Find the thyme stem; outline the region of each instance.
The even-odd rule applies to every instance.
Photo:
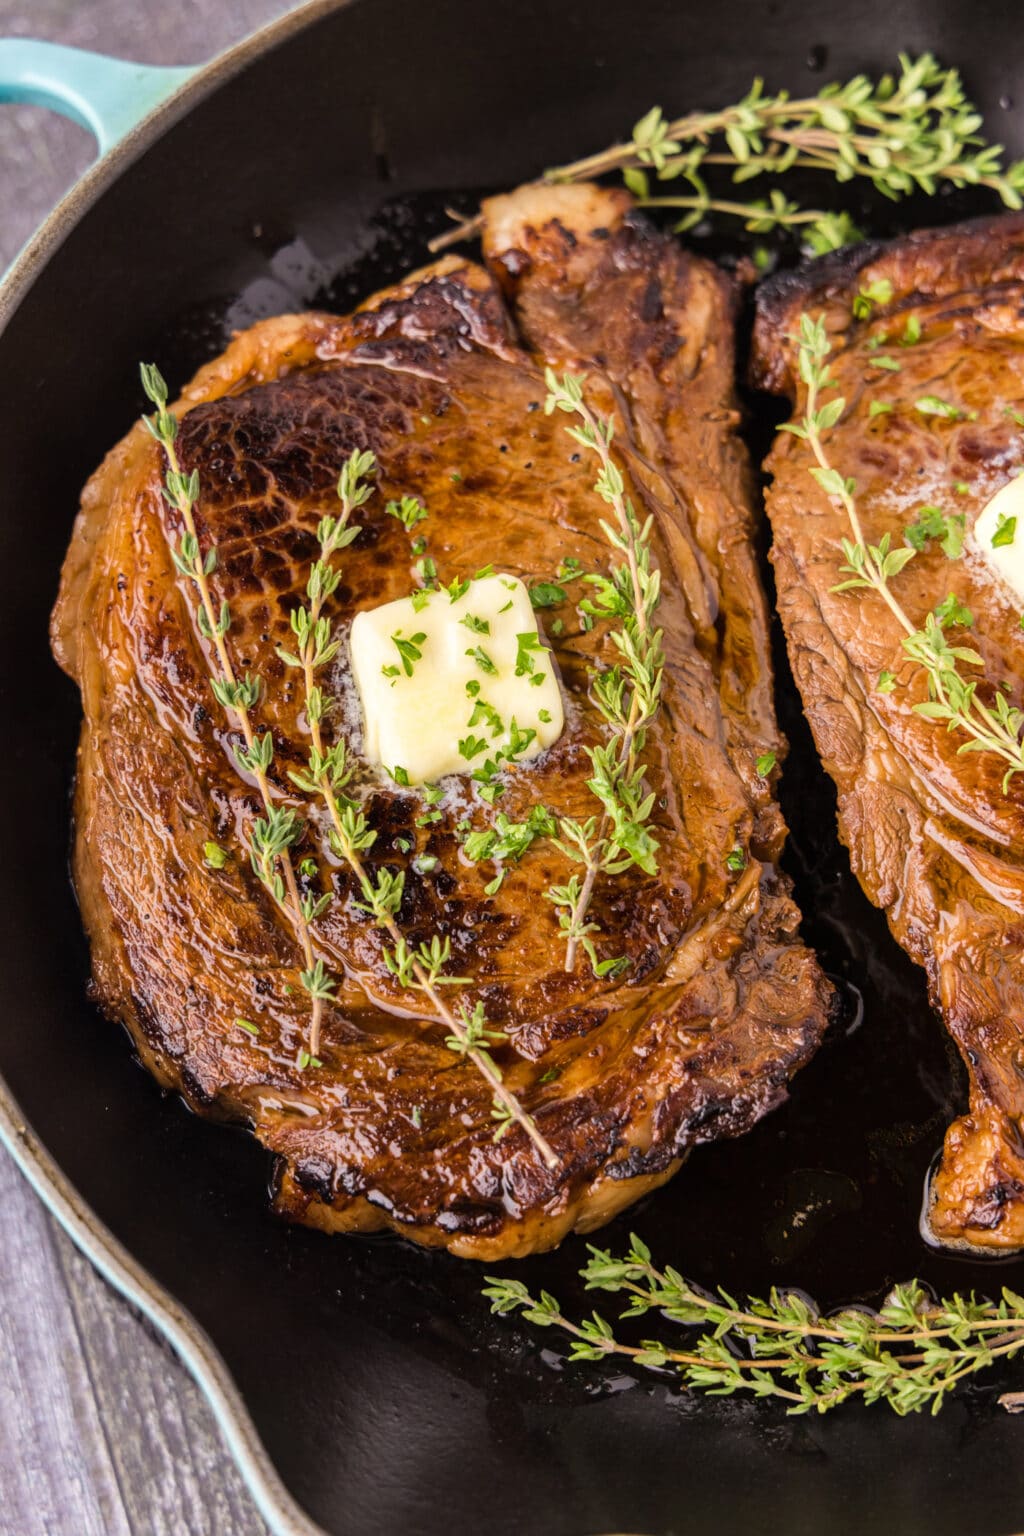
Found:
[[[648,1368],[677,1370],[687,1385],[721,1396],[740,1391],[783,1399],[792,1413],[824,1412],[855,1396],[868,1403],[884,1399],[900,1416],[928,1407],[934,1414],[960,1381],[1024,1349],[1024,1297],[1005,1287],[998,1303],[959,1295],[936,1301],[917,1280],[894,1288],[878,1313],[852,1308],[823,1318],[802,1294],[773,1289],[766,1300],[751,1298],[743,1306],[721,1288],[714,1294],[698,1288],[673,1269],[655,1267],[647,1246],[634,1236],[624,1259],[590,1246],[590,1259],[580,1273],[588,1289],[622,1295],[627,1303],[622,1319],[635,1319],[654,1311],[678,1326],[700,1330],[691,1347],[682,1349],[651,1338],[636,1344],[622,1340],[599,1312],[579,1322],[570,1319],[555,1298],[545,1291],[535,1298],[521,1281],[489,1277],[484,1292],[496,1313],[520,1312],[526,1321],[545,1327],[555,1326],[571,1336],[571,1360],[597,1360],[616,1354]]]
[[[932,195],[941,184],[982,186],[996,193],[1007,207],[1019,208],[1024,187],[1024,161],[1003,167],[1001,146],[987,146],[979,134],[981,116],[965,97],[958,71],[943,69],[930,53],[915,58],[899,55],[899,73],[873,82],[861,74],[846,82],[827,85],[816,96],[793,99],[785,92],[767,96],[759,78],[739,104],[709,112],[691,112],[668,121],[657,106],[638,121],[629,140],[548,171],[541,182],[575,182],[618,171],[643,206],[670,206],[685,211],[679,229],[691,228],[710,212],[743,219],[751,231],[804,227],[812,249],[819,253],[860,238],[848,215],[795,204],[776,185],[767,196],[744,201],[712,198],[702,175],[707,166],[729,166],[736,186],[758,178],[775,179],[794,169],[820,171],[843,183],[856,178],[869,180],[880,193],[896,201],[918,189]],[[465,219],[430,243],[435,251],[481,232],[481,217]],[[651,194],[651,177],[660,183],[681,179],[692,187],[692,196],[664,199]]]
[[[258,680],[238,680],[226,642],[230,619],[226,602],[218,613],[208,577],[216,567],[215,546],[202,555],[193,511],[199,495],[198,471],[189,476],[183,474],[176,447],[178,420],[167,408],[167,386],[154,365],[142,365],[140,371],[145,393],[156,408],[155,416],[143,420],[162,450],[169,470],[163,490],[164,499],[180,514],[186,532],[178,549],[167,539],[176,568],[194,582],[199,595],[200,635],[214,646],[220,674],[213,673],[215,695],[228,715],[234,714],[246,745],[242,765],[254,777],[266,814],[250,834],[250,851],[255,869],[290,922],[301,949],[305,966],[300,979],[310,995],[311,1013],[308,1059],[315,1059],[319,1049],[324,999],[331,989],[321,974],[318,985],[309,985],[318,970],[309,924],[304,913],[289,847],[301,829],[275,805],[267,772],[273,755],[269,731],[260,742],[253,727],[250,706],[260,694]],[[274,865],[280,870],[281,884],[269,877]]]
[[[605,617],[621,617],[624,626],[611,635],[622,662],[592,678],[595,700],[612,727],[613,739],[608,746],[589,750],[594,774],[588,785],[603,806],[599,823],[561,820],[558,846],[584,868],[584,876],[549,890],[566,941],[565,972],[573,972],[582,945],[596,975],[606,974],[622,962],[597,960],[592,936],[598,929],[587,919],[598,876],[636,865],[648,873],[656,873],[655,856],[658,844],[648,825],[654,797],[644,793],[643,771],[638,762],[646,731],[660,704],[663,663],[660,632],[653,631],[653,616],[660,598],[659,572],[651,569],[649,539],[650,521],[641,526],[611,451],[613,424],[598,417],[583,396],[584,380],[567,373],[561,380],[548,368],[546,413],[556,410],[575,415],[581,424],[565,428],[571,439],[596,454],[600,467],[595,491],[615,514],[616,528],[603,521],[601,526],[613,547],[625,555],[625,565],[613,572],[611,581],[595,577]]]
[[[1003,779],[1004,793],[1014,775],[1024,772],[1024,713],[1010,705],[1001,690],[996,692],[994,709],[977,697],[978,680],[967,680],[960,669],[963,665],[982,668],[982,658],[974,648],[948,644],[939,616],[929,613],[922,628],[916,627],[891,588],[891,581],[915,555],[914,547],[892,550],[888,533],[874,546],[866,541],[857,503],[855,482],[843,476],[831,463],[824,444],[824,434],[837,424],[845,408],[845,399],[836,395],[822,405],[822,391],[834,384],[827,366],[831,348],[823,318],[801,315],[797,364],[807,392],[802,420],[786,424],[782,429],[807,442],[816,464],[810,471],[824,491],[845,510],[852,538],[842,540],[846,562],[840,569],[845,578],[834,590],[838,592],[869,588],[882,598],[904,632],[903,652],[926,672],[929,700],[912,706],[915,713],[945,724],[949,732],[960,732],[968,738],[958,752],[983,751],[994,753],[1007,767]]]
[[[637,198],[637,206],[644,208],[673,208],[698,211],[701,217],[714,212],[746,220],[750,229],[763,229],[765,214],[750,205],[727,200],[696,196],[650,196]],[[794,227],[816,224],[822,215],[816,210],[793,209],[779,209],[778,214],[772,217],[772,227]]]
[[[360,888],[363,904],[395,946],[389,967],[404,985],[412,985],[425,996],[459,1045],[459,1049],[491,1086],[500,1133],[512,1121],[521,1126],[549,1169],[558,1167],[558,1158],[534,1121],[503,1082],[501,1072],[486,1049],[492,1034],[481,1017],[449,1008],[440,991],[439,972],[451,946],[436,944],[411,951],[395,920],[403,889],[403,879],[372,880],[360,852],[375,838],[354,803],[340,798],[348,778],[344,741],[329,750],[324,743],[322,722],[327,703],[316,683],[316,671],[334,656],[338,648],[323,613],[324,603],[337,587],[338,573],[330,561],[335,551],[346,546],[360,531],[349,526],[351,514],[371,493],[362,480],[376,467],[372,454],[355,451],[343,469],[337,486],[342,510],[338,518],[324,518],[319,525],[321,556],[312,568],[307,588],[309,607],[293,613],[292,626],[299,639],[297,655],[280,650],[284,662],[301,667],[312,742],[309,775],[292,775],[299,787],[316,790],[331,819],[334,849],[348,864]]]

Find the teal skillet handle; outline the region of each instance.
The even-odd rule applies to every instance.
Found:
[[[164,67],[141,65],[74,48],[31,39],[0,38],[0,102],[24,102],[45,106],[85,126],[95,137],[102,156],[196,72],[193,67]]]

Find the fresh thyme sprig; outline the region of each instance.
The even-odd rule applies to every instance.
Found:
[[[228,601],[215,604],[209,580],[217,568],[217,547],[201,551],[194,514],[200,491],[199,470],[184,474],[176,450],[178,420],[167,406],[167,385],[155,364],[140,364],[140,374],[144,392],[156,410],[142,420],[162,450],[167,465],[162,493],[169,506],[180,515],[184,529],[177,547],[166,534],[175,569],[197,589],[196,621],[201,635],[213,648],[208,658],[213,694],[230,719],[233,715],[245,743],[233,751],[239,769],[254,778],[265,812],[253,821],[247,836],[253,869],[295,931],[305,963],[298,976],[311,1001],[309,1048],[300,1052],[300,1066],[317,1064],[324,1004],[330,1001],[336,986],[321,958],[315,956],[310,926],[313,916],[300,894],[290,850],[303,835],[303,824],[294,809],[275,803],[268,776],[274,754],[272,733],[268,730],[258,735],[251,714],[260,697],[263,682],[257,674],[237,675],[225,640],[232,621]]]
[[[810,98],[791,98],[787,91],[767,96],[759,78],[739,104],[714,112],[693,112],[669,121],[656,106],[637,122],[629,141],[545,173],[547,182],[573,182],[619,170],[641,206],[680,210],[679,231],[691,228],[712,213],[742,220],[749,231],[761,233],[783,228],[801,231],[816,254],[853,242],[861,237],[847,214],[799,205],[775,186],[766,197],[726,199],[713,195],[704,176],[708,167],[730,167],[734,186],[762,177],[775,178],[793,170],[827,173],[841,183],[863,177],[888,199],[897,200],[917,190],[932,194],[940,185],[989,187],[1008,207],[1019,208],[1024,187],[1024,160],[1002,168],[1002,146],[986,144],[979,131],[983,119],[965,96],[958,70],[943,68],[929,52],[915,59],[901,53],[898,76],[886,75],[876,82],[861,74],[843,84],[832,83]],[[481,231],[480,217],[464,220],[430,244],[435,251]],[[657,185],[682,181],[686,193],[661,195],[651,191],[652,175]]]
[[[648,1368],[676,1370],[686,1384],[716,1396],[739,1392],[785,1400],[791,1413],[825,1412],[849,1400],[886,1401],[900,1417],[927,1408],[935,1415],[958,1382],[1024,1349],[1024,1297],[1004,1287],[999,1302],[958,1295],[937,1301],[918,1280],[894,1287],[877,1313],[856,1307],[823,1316],[802,1293],[773,1288],[766,1299],[749,1298],[742,1304],[720,1287],[714,1295],[689,1282],[673,1268],[656,1268],[646,1245],[635,1236],[624,1259],[590,1246],[591,1259],[580,1272],[588,1289],[618,1294],[628,1302],[620,1317],[631,1321],[657,1310],[670,1322],[699,1331],[689,1348],[680,1349],[651,1338],[632,1345],[618,1338],[612,1325],[598,1312],[577,1323],[566,1317],[556,1299],[543,1290],[536,1299],[522,1281],[489,1277],[484,1293],[496,1314],[519,1312],[527,1322],[563,1330],[571,1336],[570,1360],[597,1360],[620,1355]]]
[[[466,979],[442,974],[451,954],[450,940],[436,935],[412,948],[400,931],[397,920],[404,892],[404,873],[381,869],[372,877],[362,856],[377,839],[358,802],[345,793],[352,774],[343,737],[327,747],[322,724],[333,702],[319,685],[316,674],[336,656],[339,643],[323,610],[341,578],[333,557],[357,538],[360,529],[350,524],[351,514],[368,500],[373,491],[366,478],[377,469],[374,454],[355,450],[342,469],[337,488],[341,509],[338,517],[324,516],[318,525],[319,557],[311,566],[306,592],[308,602],[292,612],[290,625],[297,639],[296,651],[278,650],[284,663],[302,672],[311,742],[307,769],[289,774],[298,788],[321,798],[329,816],[331,849],[351,869],[360,890],[358,905],[390,937],[392,948],[385,951],[385,963],[401,986],[421,992],[449,1031],[446,1045],[470,1061],[492,1088],[496,1140],[515,1123],[522,1127],[548,1167],[556,1167],[559,1160],[533,1120],[505,1084],[491,1053],[491,1047],[506,1037],[489,1026],[481,1003],[451,1008],[442,995],[441,987],[466,984]]]
[[[940,616],[927,614],[923,627],[915,626],[891,588],[891,581],[918,552],[913,546],[893,550],[888,533],[874,546],[866,542],[856,500],[856,484],[831,465],[823,440],[845,411],[845,399],[835,395],[822,405],[821,393],[835,386],[827,362],[831,349],[823,318],[801,314],[797,364],[807,392],[803,417],[782,429],[807,442],[816,461],[811,473],[825,492],[844,509],[852,536],[841,541],[846,561],[840,570],[845,579],[833,589],[840,592],[870,588],[883,599],[905,633],[901,644],[907,657],[923,668],[927,676],[929,699],[911,706],[915,712],[969,738],[959,746],[958,753],[993,752],[1007,765],[1003,780],[1004,794],[1013,776],[1024,771],[1024,712],[1010,705],[1002,691],[996,689],[992,708],[978,696],[978,680],[964,678],[961,666],[981,668],[984,660],[975,648],[949,643]],[[895,680],[887,673],[883,692],[892,693]]]
[[[587,916],[598,876],[618,873],[633,865],[652,875],[657,872],[657,841],[649,823],[655,795],[646,790],[642,755],[647,730],[659,707],[663,673],[662,633],[653,626],[660,595],[660,572],[651,566],[649,517],[642,525],[611,452],[614,424],[596,415],[583,396],[585,379],[566,373],[562,378],[547,368],[545,413],[559,411],[576,416],[580,423],[564,429],[573,441],[594,453],[601,464],[594,491],[615,512],[615,527],[602,518],[601,527],[610,544],[626,557],[597,588],[602,616],[620,620],[622,626],[609,632],[621,662],[591,675],[594,702],[612,729],[609,742],[587,750],[593,773],[587,785],[603,807],[600,819],[560,819],[557,846],[584,871],[545,893],[555,906],[566,943],[565,971],[572,972],[581,945],[597,977],[621,968],[621,960],[597,960],[593,936],[599,929]]]

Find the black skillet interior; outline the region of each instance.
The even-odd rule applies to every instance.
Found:
[[[266,1211],[266,1158],[246,1135],[196,1122],[133,1064],[125,1040],[85,1000],[87,957],[66,875],[67,797],[78,719],[78,697],[49,660],[44,627],[81,483],[140,408],[134,361],[155,357],[176,383],[223,344],[226,326],[314,301],[343,307],[420,260],[449,193],[503,185],[614,139],[655,100],[678,108],[736,100],[756,73],[796,91],[927,48],[960,65],[996,136],[1024,151],[1024,115],[1011,106],[1021,53],[1014,0],[813,0],[621,3],[524,0],[495,9],[463,0],[360,0],[291,37],[192,111],[99,199],[35,283],[0,342],[0,484],[3,488],[3,850],[5,1003],[0,1068],[33,1125],[101,1219],[202,1324],[220,1349],[284,1481],[316,1520],[345,1536],[584,1536],[588,1533],[860,1532],[872,1525],[894,1536],[1008,1533],[1024,1526],[1020,1424],[994,1405],[995,1388],[963,1393],[936,1421],[854,1409],[823,1420],[788,1419],[775,1406],[681,1398],[665,1380],[563,1364],[558,1340],[488,1316],[478,1267],[390,1241],[334,1241],[279,1226]],[[746,1290],[794,1283],[828,1304],[878,1296],[891,1281],[917,1274],[945,1289],[1020,1283],[1022,1265],[975,1266],[928,1252],[916,1231],[923,1179],[963,1089],[955,1058],[926,1002],[923,982],[859,893],[833,835],[833,793],[817,766],[783,667],[781,708],[794,745],[783,788],[794,836],[787,859],[824,965],[864,996],[860,1027],[850,990],[846,1020],[796,1086],[791,1103],[741,1142],[702,1149],[672,1184],[601,1236],[612,1247],[634,1226],[663,1258],[700,1280]],[[581,1307],[579,1240],[514,1271]],[[934,222],[983,203],[918,210]],[[29,785],[35,810],[16,811]]]

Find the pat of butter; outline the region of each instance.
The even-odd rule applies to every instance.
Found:
[[[422,594],[419,608],[408,597],[357,614],[351,629],[351,661],[363,713],[364,757],[391,770],[404,769],[411,784],[433,781],[447,774],[470,774],[510,745],[513,719],[519,732],[536,732],[526,747],[515,754],[517,763],[533,758],[559,738],[564,724],[563,706],[550,652],[541,645],[527,589],[518,578],[497,574],[475,579],[455,602],[445,590]]]
[[[1004,485],[986,505],[975,521],[973,533],[976,546],[991,571],[1008,585],[1020,600],[1024,602],[1024,477],[1018,476]],[[993,537],[999,541],[993,547]]]

